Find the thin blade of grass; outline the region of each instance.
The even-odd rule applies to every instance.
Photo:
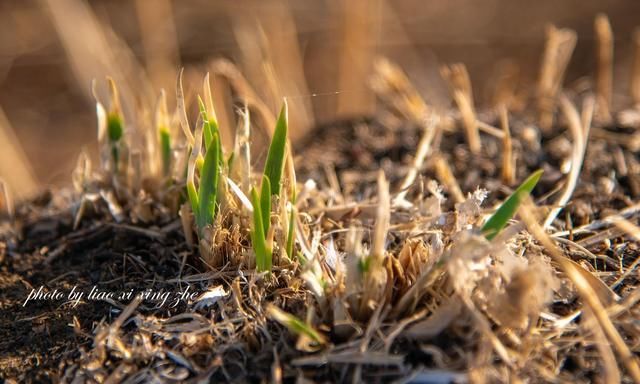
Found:
[[[287,134],[288,126],[288,107],[285,99],[278,118],[273,136],[269,149],[264,171],[264,175],[266,175],[270,181],[271,185],[271,195],[280,195],[280,184],[283,171],[286,151]]]
[[[291,210],[289,220],[289,226],[287,234],[286,252],[289,258],[293,259],[294,244],[295,230],[295,222],[297,215],[295,206],[291,205]]]
[[[271,269],[266,267],[267,259],[267,249],[262,215],[262,211],[260,203],[260,198],[256,189],[252,187],[251,196],[253,208],[253,229],[251,233],[251,238],[252,244],[256,257],[256,269],[260,272]]]
[[[209,146],[211,148],[206,152],[199,186],[198,195],[200,212],[198,225],[200,229],[204,228],[208,223],[212,223],[215,214],[219,179],[220,174],[219,159],[219,151],[220,141],[218,135],[214,135]]]
[[[178,75],[177,79],[176,90],[176,96],[177,108],[180,121],[180,125],[187,139],[189,144],[193,146],[195,142],[195,136],[191,132],[186,112],[185,100],[182,82],[182,76],[185,68],[181,68]]]
[[[171,140],[169,132],[167,129],[160,129],[160,140],[162,163],[163,175],[168,176],[171,170],[171,161],[172,157]]]
[[[155,116],[156,125],[159,137],[160,150],[160,154],[162,165],[162,176],[167,177],[171,174],[172,158],[172,148],[169,118],[167,108],[166,94],[163,88],[162,90],[156,107]]]
[[[532,191],[538,182],[544,170],[538,170],[531,175],[515,190],[513,194],[506,199],[503,203],[482,227],[482,232],[487,239],[491,240],[502,230],[517,211],[520,204],[525,196],[528,196]]]
[[[265,234],[269,231],[271,211],[271,186],[269,178],[267,176],[263,176],[260,199],[260,207],[262,215],[264,232]]]
[[[292,332],[298,335],[304,335],[316,343],[322,345],[326,343],[327,341],[325,337],[303,321],[295,316],[283,311],[279,308],[269,303],[267,310],[268,315],[274,320],[286,327]]]
[[[199,111],[204,122],[203,130],[205,137],[205,145],[210,142],[212,137],[216,135],[221,139],[219,128],[217,121],[214,114],[210,114],[207,110],[205,104],[202,99],[198,96]],[[222,148],[222,144],[220,144],[218,154],[220,163],[224,163],[224,160]]]
[[[211,126],[209,122],[207,114],[204,103],[200,96],[197,97],[199,111],[204,122],[203,131],[205,141],[206,149],[209,150],[209,145],[213,139],[213,134]]]

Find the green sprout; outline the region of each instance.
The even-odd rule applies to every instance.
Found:
[[[162,125],[159,129],[160,142],[163,172],[163,176],[169,176],[171,169],[171,152],[172,150],[170,133],[169,132],[168,127]]]
[[[261,191],[260,196],[260,208],[262,217],[264,232],[265,234],[268,233],[270,225],[271,207],[271,184],[269,178],[264,174],[262,181]]]
[[[208,150],[209,148],[209,143],[211,143],[214,136],[215,135],[221,136],[220,135],[218,124],[214,116],[209,116],[206,110],[205,104],[202,99],[198,95],[198,101],[199,109],[201,116],[203,120],[203,132],[205,143],[205,149]],[[220,162],[224,161],[222,154],[222,148],[220,145],[218,157]]]
[[[272,304],[267,305],[267,313],[271,318],[289,329],[289,331],[298,335],[306,337],[319,346],[327,343],[327,339],[320,333],[301,319],[280,309]]]
[[[166,94],[164,90],[162,90],[156,110],[156,123],[158,132],[161,158],[162,164],[162,173],[165,178],[171,174],[172,159],[172,149],[171,136],[169,126],[169,120],[167,111]]]
[[[114,169],[116,173],[119,169],[120,151],[121,141],[124,134],[124,120],[121,111],[120,103],[118,95],[118,91],[114,81],[112,78],[107,78],[111,97],[110,111],[107,115],[107,134],[111,148],[111,152],[114,163]]]
[[[272,264],[272,241],[267,239],[267,232],[265,232],[265,224],[263,214],[263,208],[261,198],[254,186],[251,191],[251,197],[253,208],[253,229],[251,232],[251,239],[256,258],[256,268],[258,272],[270,272]],[[264,186],[269,184],[268,179],[263,179],[263,192],[267,187]]]
[[[196,190],[194,179],[194,167],[190,165],[187,186],[188,195],[200,234],[206,225],[212,223],[215,216],[218,187],[221,171],[219,156],[221,143],[218,135],[214,134],[209,145],[209,150],[206,151],[200,175],[198,189]],[[203,138],[199,137],[196,141],[196,145],[192,153],[192,157],[197,157],[198,146]]]
[[[281,109],[276,125],[272,140],[270,145],[264,170],[264,175],[267,176],[271,184],[271,194],[278,196],[280,195],[280,184],[284,167],[286,148],[288,124],[288,109],[286,101],[285,101]]]
[[[287,235],[286,253],[290,258],[293,257],[294,247],[295,225],[295,221],[297,217],[297,212],[295,206],[292,205],[290,214],[289,219],[289,225]]]
[[[253,187],[251,194],[253,209],[253,230],[251,234],[254,251],[256,255],[256,267],[259,272],[270,271],[272,266],[272,239],[273,233],[270,229],[270,224],[272,196],[280,197],[281,181],[285,163],[288,123],[288,115],[287,105],[285,100],[280,112],[269,148],[262,179],[260,194]],[[284,250],[289,254],[293,251],[293,214],[287,231],[288,236]]]
[[[487,239],[491,240],[500,233],[500,232],[507,224],[509,220],[513,217],[524,198],[530,194],[542,176],[543,170],[538,170],[532,174],[509,196],[489,219],[482,228],[482,232]]]

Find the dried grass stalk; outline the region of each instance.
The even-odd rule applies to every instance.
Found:
[[[7,185],[4,180],[0,179],[0,219],[4,214],[9,219],[13,218],[14,213],[14,209],[9,190]]]
[[[637,359],[626,344],[624,340],[617,330],[608,314],[606,309],[596,293],[594,288],[579,270],[577,265],[566,258],[540,225],[537,222],[533,213],[534,209],[533,205],[529,200],[526,204],[522,204],[520,208],[520,216],[533,236],[544,246],[548,254],[573,283],[584,303],[588,305],[597,320],[599,325],[618,354],[621,362],[625,365],[634,382],[640,382],[640,368]]]
[[[30,163],[20,144],[20,143],[2,109],[0,107],[0,141],[1,145],[0,156],[0,175],[12,189],[17,200],[27,199],[34,196],[40,188],[40,186],[35,177]]]
[[[335,2],[341,6],[341,42],[339,56],[339,89],[351,90],[350,92],[338,94],[337,111],[338,116],[347,117],[367,115],[373,113],[375,109],[375,96],[366,84],[366,78],[370,72],[376,46],[376,35],[374,29],[380,22],[377,18],[376,7],[372,7],[368,0],[353,0],[345,2]]]
[[[373,308],[380,306],[387,286],[388,277],[388,273],[384,265],[385,253],[385,241],[389,229],[391,212],[390,203],[389,184],[384,175],[384,171],[380,171],[378,175],[378,192],[379,198],[377,212],[377,217],[372,240],[372,244],[369,256],[367,260],[368,265],[365,269],[363,287],[360,305],[357,315],[358,318],[364,318],[370,315]]]
[[[441,72],[444,79],[448,81],[452,95],[461,114],[471,152],[475,154],[479,153],[481,149],[481,144],[475,110],[473,96],[470,79],[465,64],[458,63],[450,66],[442,66]]]
[[[613,35],[610,23],[608,17],[604,14],[598,14],[595,19],[594,26],[596,41],[596,59],[597,57],[596,78],[597,110],[597,116],[605,121],[609,121],[611,118],[610,110],[611,106],[613,81]]]
[[[588,127],[583,127],[581,118],[572,102],[564,95],[560,95],[560,105],[563,113],[568,123],[569,129],[573,138],[573,148],[571,162],[571,167],[565,189],[553,205],[556,207],[551,210],[543,225],[544,229],[550,226],[564,206],[568,203],[576,187],[584,158],[586,148],[587,138],[584,133],[588,133]],[[590,119],[585,118],[586,121],[590,121]]]
[[[381,57],[374,62],[374,75],[371,81],[372,90],[387,104],[403,115],[409,120],[424,126],[428,119],[429,108],[403,71],[398,66],[391,62],[387,58]]]
[[[176,70],[180,61],[176,29],[171,1],[167,0],[161,0],[151,3],[144,0],[135,0],[136,12],[147,71],[151,79],[156,87],[168,87],[172,85]]]
[[[424,162],[427,155],[431,151],[431,146],[439,129],[437,116],[433,116],[428,125],[424,128],[422,136],[418,145],[417,151],[411,166],[400,187],[400,191],[394,199],[394,204],[400,204],[404,201],[409,188],[415,180]]]
[[[497,73],[498,75],[495,81],[495,86],[491,98],[491,102],[493,106],[497,107],[504,105],[510,109],[517,103],[516,88],[518,84],[520,73],[520,68],[513,60],[504,60],[498,63]]]
[[[503,183],[510,186],[515,183],[515,163],[513,155],[512,141],[510,132],[507,108],[503,105],[499,106],[500,120],[503,134],[502,143],[503,147],[502,158],[502,172],[501,174]]]
[[[635,105],[640,105],[640,27],[633,32],[632,41],[633,39],[633,59],[631,73],[631,78],[630,91],[632,99]]]
[[[444,185],[445,185],[456,203],[461,203],[466,200],[457,181],[454,176],[449,165],[442,155],[435,158],[435,169],[438,180]]]
[[[559,29],[552,25],[548,25],[547,30],[546,43],[541,66],[541,70],[538,85],[538,99],[539,123],[541,128],[545,133],[550,130],[553,123],[553,114],[556,102],[556,97],[558,92],[561,88],[565,72],[573,52],[577,39],[575,31],[568,29]]]

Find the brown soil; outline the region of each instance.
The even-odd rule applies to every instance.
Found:
[[[295,277],[276,271],[278,283],[267,288],[243,278],[236,288],[243,296],[250,291],[260,297],[243,305],[255,323],[231,324],[238,318],[234,313],[214,314],[206,309],[192,310],[200,320],[223,324],[214,332],[220,340],[207,335],[188,341],[166,335],[164,341],[159,338],[162,332],[142,331],[143,325],[122,324],[125,342],[142,348],[137,337],[148,336],[153,352],[139,350],[129,359],[94,343],[94,337],[117,318],[123,309],[103,301],[88,301],[75,306],[58,302],[32,302],[23,307],[22,303],[30,290],[41,286],[69,290],[75,285],[86,290],[95,285],[102,289],[118,291],[141,287],[174,290],[177,284],[166,281],[177,277],[208,273],[205,277],[192,283],[196,290],[219,283],[231,291],[239,272],[223,269],[212,273],[185,244],[178,219],[147,225],[132,223],[116,224],[104,214],[83,221],[81,227],[74,232],[65,191],[56,191],[20,207],[13,227],[5,226],[0,239],[0,305],[4,315],[0,317],[0,371],[5,378],[14,378],[22,382],[48,382],[69,381],[75,376],[96,379],[142,369],[150,364],[167,364],[165,380],[202,379],[255,382],[271,378],[274,358],[281,364],[285,381],[291,381],[302,372],[309,379],[343,381],[350,377],[345,365],[338,362],[291,366],[291,360],[301,356],[293,347],[294,338],[280,327],[266,321],[259,308],[264,301],[285,304],[290,312],[304,315],[307,294],[294,288]],[[400,182],[421,134],[417,126],[391,130],[371,118],[334,124],[330,129],[322,129],[296,152],[306,157],[300,168],[300,181],[310,176],[326,184],[322,166],[326,160],[334,163],[344,192],[357,201],[375,194],[375,172],[382,167],[394,185]],[[566,212],[574,227],[588,223],[632,205],[639,192],[638,157],[632,152],[600,138],[590,141],[578,187]],[[478,185],[489,190],[489,207],[509,194],[498,179],[500,154],[499,141],[483,136],[483,156],[472,157],[461,134],[444,134],[439,152],[446,157],[464,192],[472,192]],[[515,150],[519,157],[518,180],[537,168],[546,169],[545,176],[533,194],[539,199],[557,186],[563,176],[559,169],[561,160],[568,155],[562,150],[566,136],[543,140],[542,152],[532,153],[516,138]],[[606,272],[615,271],[620,264],[627,267],[639,256],[638,245],[618,233],[609,237],[610,243],[596,242],[589,247],[592,252],[609,256],[612,263],[592,262],[590,268],[604,273],[604,280],[610,284],[617,276]],[[581,351],[567,350],[560,377],[591,381],[597,367],[593,347],[584,346]],[[409,366],[434,366],[433,355],[425,352],[418,343],[400,338],[390,350]],[[362,370],[362,378],[368,381],[384,382],[409,375],[405,368],[387,366]],[[453,356],[459,348],[478,348],[445,333],[430,342]],[[185,303],[173,309],[156,309],[144,303],[137,309],[140,314],[151,314],[166,319],[184,312]],[[615,290],[623,296],[638,283],[637,275],[631,275]],[[568,314],[576,302],[557,302],[551,309],[555,314]],[[432,164],[427,160],[420,175],[426,179],[435,177]],[[514,138],[519,136],[526,124],[513,124]],[[628,166],[625,174],[618,169],[620,156]],[[585,263],[582,255],[565,250],[573,258]],[[566,220],[564,213],[558,219]]]

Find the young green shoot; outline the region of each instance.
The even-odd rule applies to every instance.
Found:
[[[267,176],[271,184],[271,194],[273,195],[280,196],[281,180],[284,168],[286,150],[288,123],[288,108],[285,100],[281,109],[270,145],[264,170],[264,175]]]
[[[161,90],[160,98],[156,110],[156,123],[160,148],[160,153],[162,165],[162,176],[167,177],[170,175],[172,167],[172,149],[171,136],[169,126],[169,119],[167,109],[166,94],[164,90]]]
[[[270,318],[276,321],[282,325],[288,328],[291,332],[296,334],[296,335],[305,337],[309,339],[318,347],[327,343],[327,339],[320,333],[314,329],[314,328],[295,316],[283,311],[272,304],[267,305],[267,312]]]
[[[508,222],[515,214],[524,198],[530,194],[538,182],[544,170],[538,170],[532,174],[509,196],[489,219],[482,228],[482,232],[487,239],[491,240],[499,234],[502,229],[506,226]]]
[[[214,135],[219,135],[219,128],[217,122],[213,117],[208,114],[204,103],[200,96],[198,96],[198,102],[200,114],[203,121],[203,133],[205,141],[205,146],[207,150],[210,148],[206,145],[211,142]],[[222,157],[220,160],[222,161]]]
[[[120,156],[121,152],[120,143],[124,133],[124,121],[121,110],[117,87],[113,79],[109,77],[108,81],[111,99],[110,109],[107,115],[107,134],[111,148],[111,152],[114,164],[114,171],[117,172],[119,168]]]
[[[220,140],[218,135],[214,134],[209,145],[209,150],[207,150],[201,174],[198,194],[199,210],[198,225],[200,229],[208,224],[212,224],[216,211],[216,206],[219,182],[221,171],[219,158],[220,148]]]
[[[267,239],[267,232],[265,232],[265,228],[261,198],[254,186],[251,191],[251,199],[253,207],[253,228],[251,232],[251,240],[255,254],[256,260],[256,268],[258,272],[270,272],[272,264],[272,242]],[[264,189],[264,185],[268,185],[268,180],[265,184],[264,178],[263,183],[263,191]]]
[[[286,251],[288,258],[293,258],[294,246],[295,226],[295,222],[297,219],[297,214],[296,207],[291,203],[291,209],[289,217],[289,225],[287,233],[287,238]]]
[[[260,208],[262,217],[264,232],[265,234],[268,233],[270,225],[271,207],[271,186],[269,178],[264,174],[262,181],[260,197]]]
[[[217,134],[213,135],[211,142],[208,144],[210,149],[206,151],[202,165],[199,183],[197,190],[195,184],[195,173],[203,139],[202,126],[199,126],[196,132],[195,139],[195,144],[190,157],[187,178],[187,190],[190,202],[200,234],[206,225],[211,224],[215,215],[219,181],[221,173],[219,157],[220,149],[220,140]]]

